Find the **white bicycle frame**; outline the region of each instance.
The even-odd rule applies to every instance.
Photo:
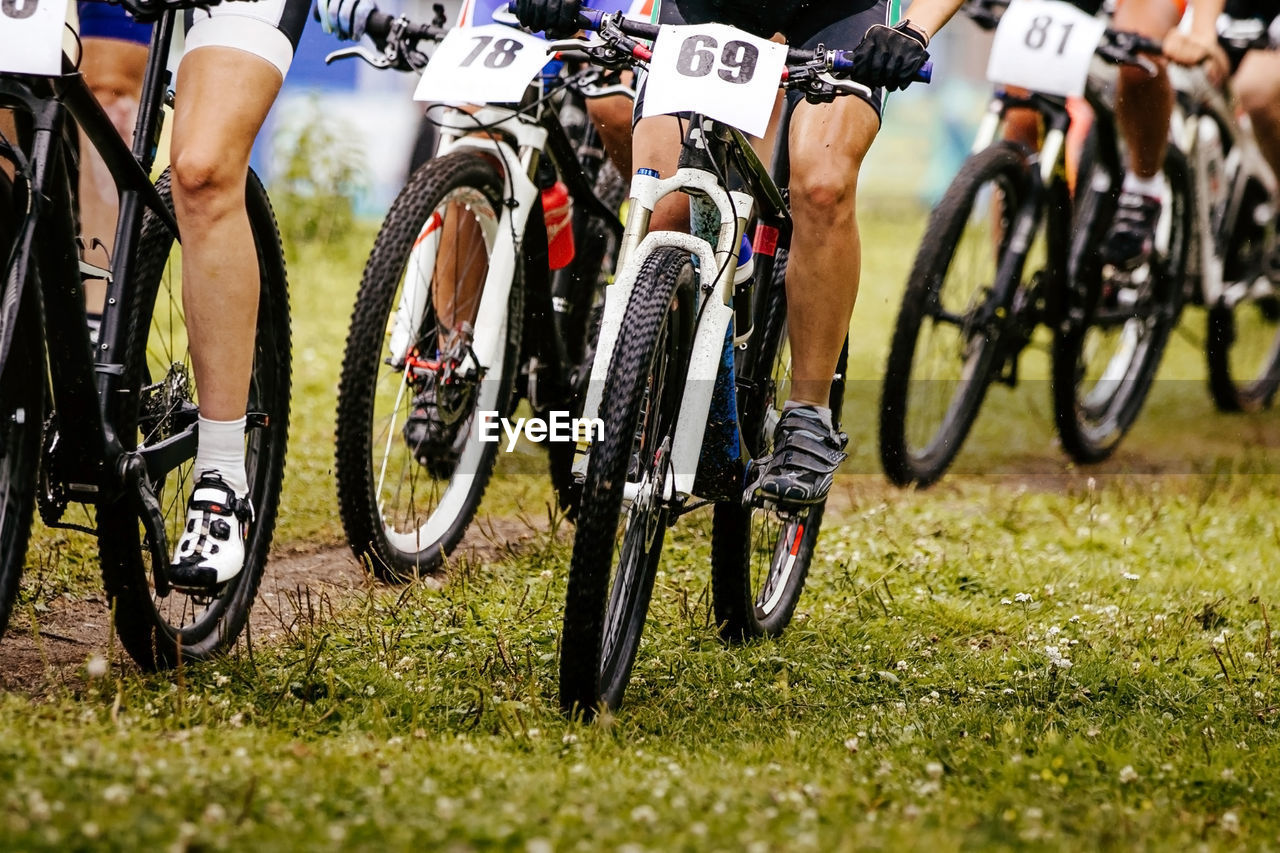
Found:
[[[671,247],[697,257],[700,291],[692,350],[671,452],[666,461],[669,474],[657,478],[664,486],[661,498],[665,503],[691,496],[715,384],[723,356],[726,334],[734,316],[732,301],[743,231],[753,212],[754,200],[748,193],[725,190],[714,175],[700,168],[680,168],[672,177],[663,180],[643,173],[632,177],[629,206],[614,283],[606,287],[603,317],[583,415],[587,420],[598,418],[603,388],[609,373],[614,348],[622,330],[626,309],[644,260],[658,248]],[[707,239],[679,232],[647,230],[650,218],[658,202],[667,195],[685,191],[701,197],[719,212],[720,224],[714,247]],[[580,443],[574,466],[575,476],[585,476],[589,451],[588,443]],[[636,496],[635,484],[629,484],[624,496],[629,500]],[[704,119],[704,131],[712,123]]]
[[[472,113],[450,108],[441,122],[442,138],[436,157],[460,150],[489,151],[504,167],[504,197],[507,202],[500,213],[495,241],[491,248],[489,266],[474,327],[487,332],[476,336],[475,354],[482,368],[494,362],[505,345],[505,334],[486,334],[498,324],[505,333],[506,314],[517,254],[538,190],[529,176],[535,152],[542,152],[548,135],[545,129],[512,110],[498,107],[483,107]],[[430,219],[423,227],[408,260],[405,284],[392,335],[390,348],[393,362],[401,363],[425,314],[431,275],[413,273],[433,269],[440,239],[433,233],[439,224]],[[504,136],[467,136],[482,127]],[[505,135],[516,139],[515,149],[505,140]]]
[[[1196,102],[1204,105],[1201,111],[1189,115],[1176,104],[1171,122],[1171,139],[1186,155],[1187,162],[1194,171],[1195,215],[1195,248],[1192,257],[1199,274],[1204,306],[1210,307],[1220,304],[1233,306],[1251,295],[1255,298],[1276,293],[1275,285],[1264,275],[1251,282],[1226,283],[1223,279],[1226,259],[1219,254],[1217,239],[1219,223],[1215,221],[1222,201],[1226,201],[1225,211],[1238,210],[1244,188],[1252,177],[1266,187],[1274,202],[1277,198],[1277,182],[1263,159],[1246,121],[1236,121],[1233,110],[1217,88],[1209,83],[1202,70],[1170,65],[1169,72],[1175,89],[1188,93]],[[1227,140],[1232,148],[1217,165],[1223,187],[1217,190],[1210,185],[1213,153],[1200,143],[1202,136],[1220,135],[1219,125],[1228,128],[1233,135]]]
[[[539,193],[531,178],[535,155],[546,146],[547,130],[511,109],[487,106],[468,113],[451,108],[442,121],[442,138],[437,156],[464,150],[490,152],[504,167],[503,202],[496,226],[490,228],[489,267],[474,324],[473,352],[481,377],[501,358],[507,339],[508,307],[517,256],[528,220]],[[403,365],[427,309],[430,282],[440,241],[435,216],[425,223],[408,258],[404,287],[393,327],[389,350],[393,365]],[[419,551],[424,544],[438,540],[457,513],[453,510],[469,495],[472,475],[454,476],[429,520],[413,532],[387,534],[393,545],[405,551]],[[458,468],[474,471],[483,445],[474,439],[480,421],[475,419]],[[497,382],[483,383],[477,410],[494,409],[498,396]],[[482,128],[504,134],[498,137],[466,135]],[[390,429],[387,440],[395,440],[396,429]],[[386,464],[379,476],[379,495]],[[505,140],[514,137],[515,148]],[[402,401],[396,400],[397,412]]]

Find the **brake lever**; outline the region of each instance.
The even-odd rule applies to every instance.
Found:
[[[621,84],[614,84],[603,86],[592,84],[587,84],[578,87],[579,93],[585,98],[590,100],[613,96],[623,96],[634,100],[636,92],[628,86]]]
[[[326,55],[324,64],[328,65],[339,60],[351,58],[361,59],[373,67],[379,69],[384,69],[392,67],[394,63],[383,53],[370,50],[361,44],[338,49]]]

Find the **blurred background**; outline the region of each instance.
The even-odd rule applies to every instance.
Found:
[[[305,32],[281,96],[255,151],[254,166],[276,193],[301,181],[325,182],[353,200],[358,218],[380,218],[404,182],[423,108],[411,99],[418,75],[380,71],[351,58],[326,67],[324,56],[344,45],[311,20]],[[941,195],[966,153],[990,90],[984,78],[990,36],[959,15],[930,45],[936,69],[933,83],[892,95],[886,108],[884,126],[863,174],[861,196],[878,206],[925,208]],[[381,8],[424,21],[432,16],[430,0],[387,0]],[[449,24],[456,22],[461,0],[444,2]]]

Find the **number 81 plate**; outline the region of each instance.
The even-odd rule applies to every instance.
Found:
[[[1003,15],[995,35],[987,71],[987,78],[994,83],[1018,86],[1045,94],[1077,97],[1083,93],[1093,54],[1105,31],[1105,23],[1067,3],[1054,0],[1014,0]]]
[[[689,111],[698,112],[757,136],[764,136],[787,57],[786,47],[724,25],[706,24],[694,26],[662,26],[655,43],[644,95],[643,117]]]

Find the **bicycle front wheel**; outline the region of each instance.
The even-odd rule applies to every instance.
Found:
[[[168,566],[154,566],[146,527],[129,497],[99,507],[98,526],[103,576],[118,635],[127,651],[143,669],[166,669],[185,661],[208,659],[230,648],[246,624],[266,562],[275,525],[285,462],[291,378],[290,322],[286,274],[279,234],[266,192],[251,172],[246,187],[246,204],[258,262],[260,289],[246,433],[246,468],[255,515],[249,529],[244,570],[210,594],[156,589],[155,578],[164,574]],[[182,299],[182,251],[165,225],[150,211],[144,218],[137,253],[130,315],[127,319],[122,386],[130,402],[123,406],[115,429],[126,450],[155,448],[182,435],[197,419],[198,405]],[[170,545],[180,538],[192,485],[194,442],[187,453],[158,454],[153,485]],[[161,196],[172,211],[169,171],[156,184]]]
[[[929,486],[942,476],[959,451],[972,426],[999,363],[999,342],[993,290],[1026,184],[1026,162],[1021,152],[1010,143],[1000,142],[970,157],[932,214],[912,270],[894,332],[881,396],[879,438],[880,459],[888,478],[897,485]]]
[[[721,636],[732,643],[763,636],[777,636],[789,624],[804,587],[823,515],[825,504],[814,505],[792,514],[734,502],[717,502],[713,511],[712,540],[712,585],[714,614]],[[785,288],[786,255],[780,252],[771,284],[761,290],[755,330],[742,363],[749,389],[739,397],[744,440],[753,460],[772,453],[774,429],[779,419],[792,377],[787,331]]]
[[[503,176],[486,155],[464,151],[431,161],[418,170],[392,206],[372,250],[356,300],[340,378],[337,419],[336,476],[341,516],[351,548],[381,580],[400,582],[436,572],[461,540],[479,505],[495,464],[499,444],[480,441],[482,411],[510,415],[519,352],[522,317],[522,261],[518,252],[504,261],[510,268],[510,295],[504,300],[484,299],[491,267],[501,262],[492,256],[503,212]]]
[[[36,302],[24,289],[35,285],[34,280],[20,281],[27,271],[12,269],[5,284],[5,295],[22,286],[25,297],[20,305],[10,305],[0,297],[0,339],[9,338],[7,354],[0,366],[0,636],[4,633],[23,571],[34,509],[46,375]],[[15,227],[8,217],[11,211],[11,185],[0,171],[0,258],[9,258]]]
[[[561,644],[560,701],[565,711],[590,716],[600,707],[615,708],[620,704],[638,651],[669,515],[663,496],[671,475],[669,460],[692,336],[696,277],[688,253],[661,247],[644,260],[625,315],[626,334],[619,336],[604,389],[600,415],[606,427],[605,439],[592,447],[571,559]]]

